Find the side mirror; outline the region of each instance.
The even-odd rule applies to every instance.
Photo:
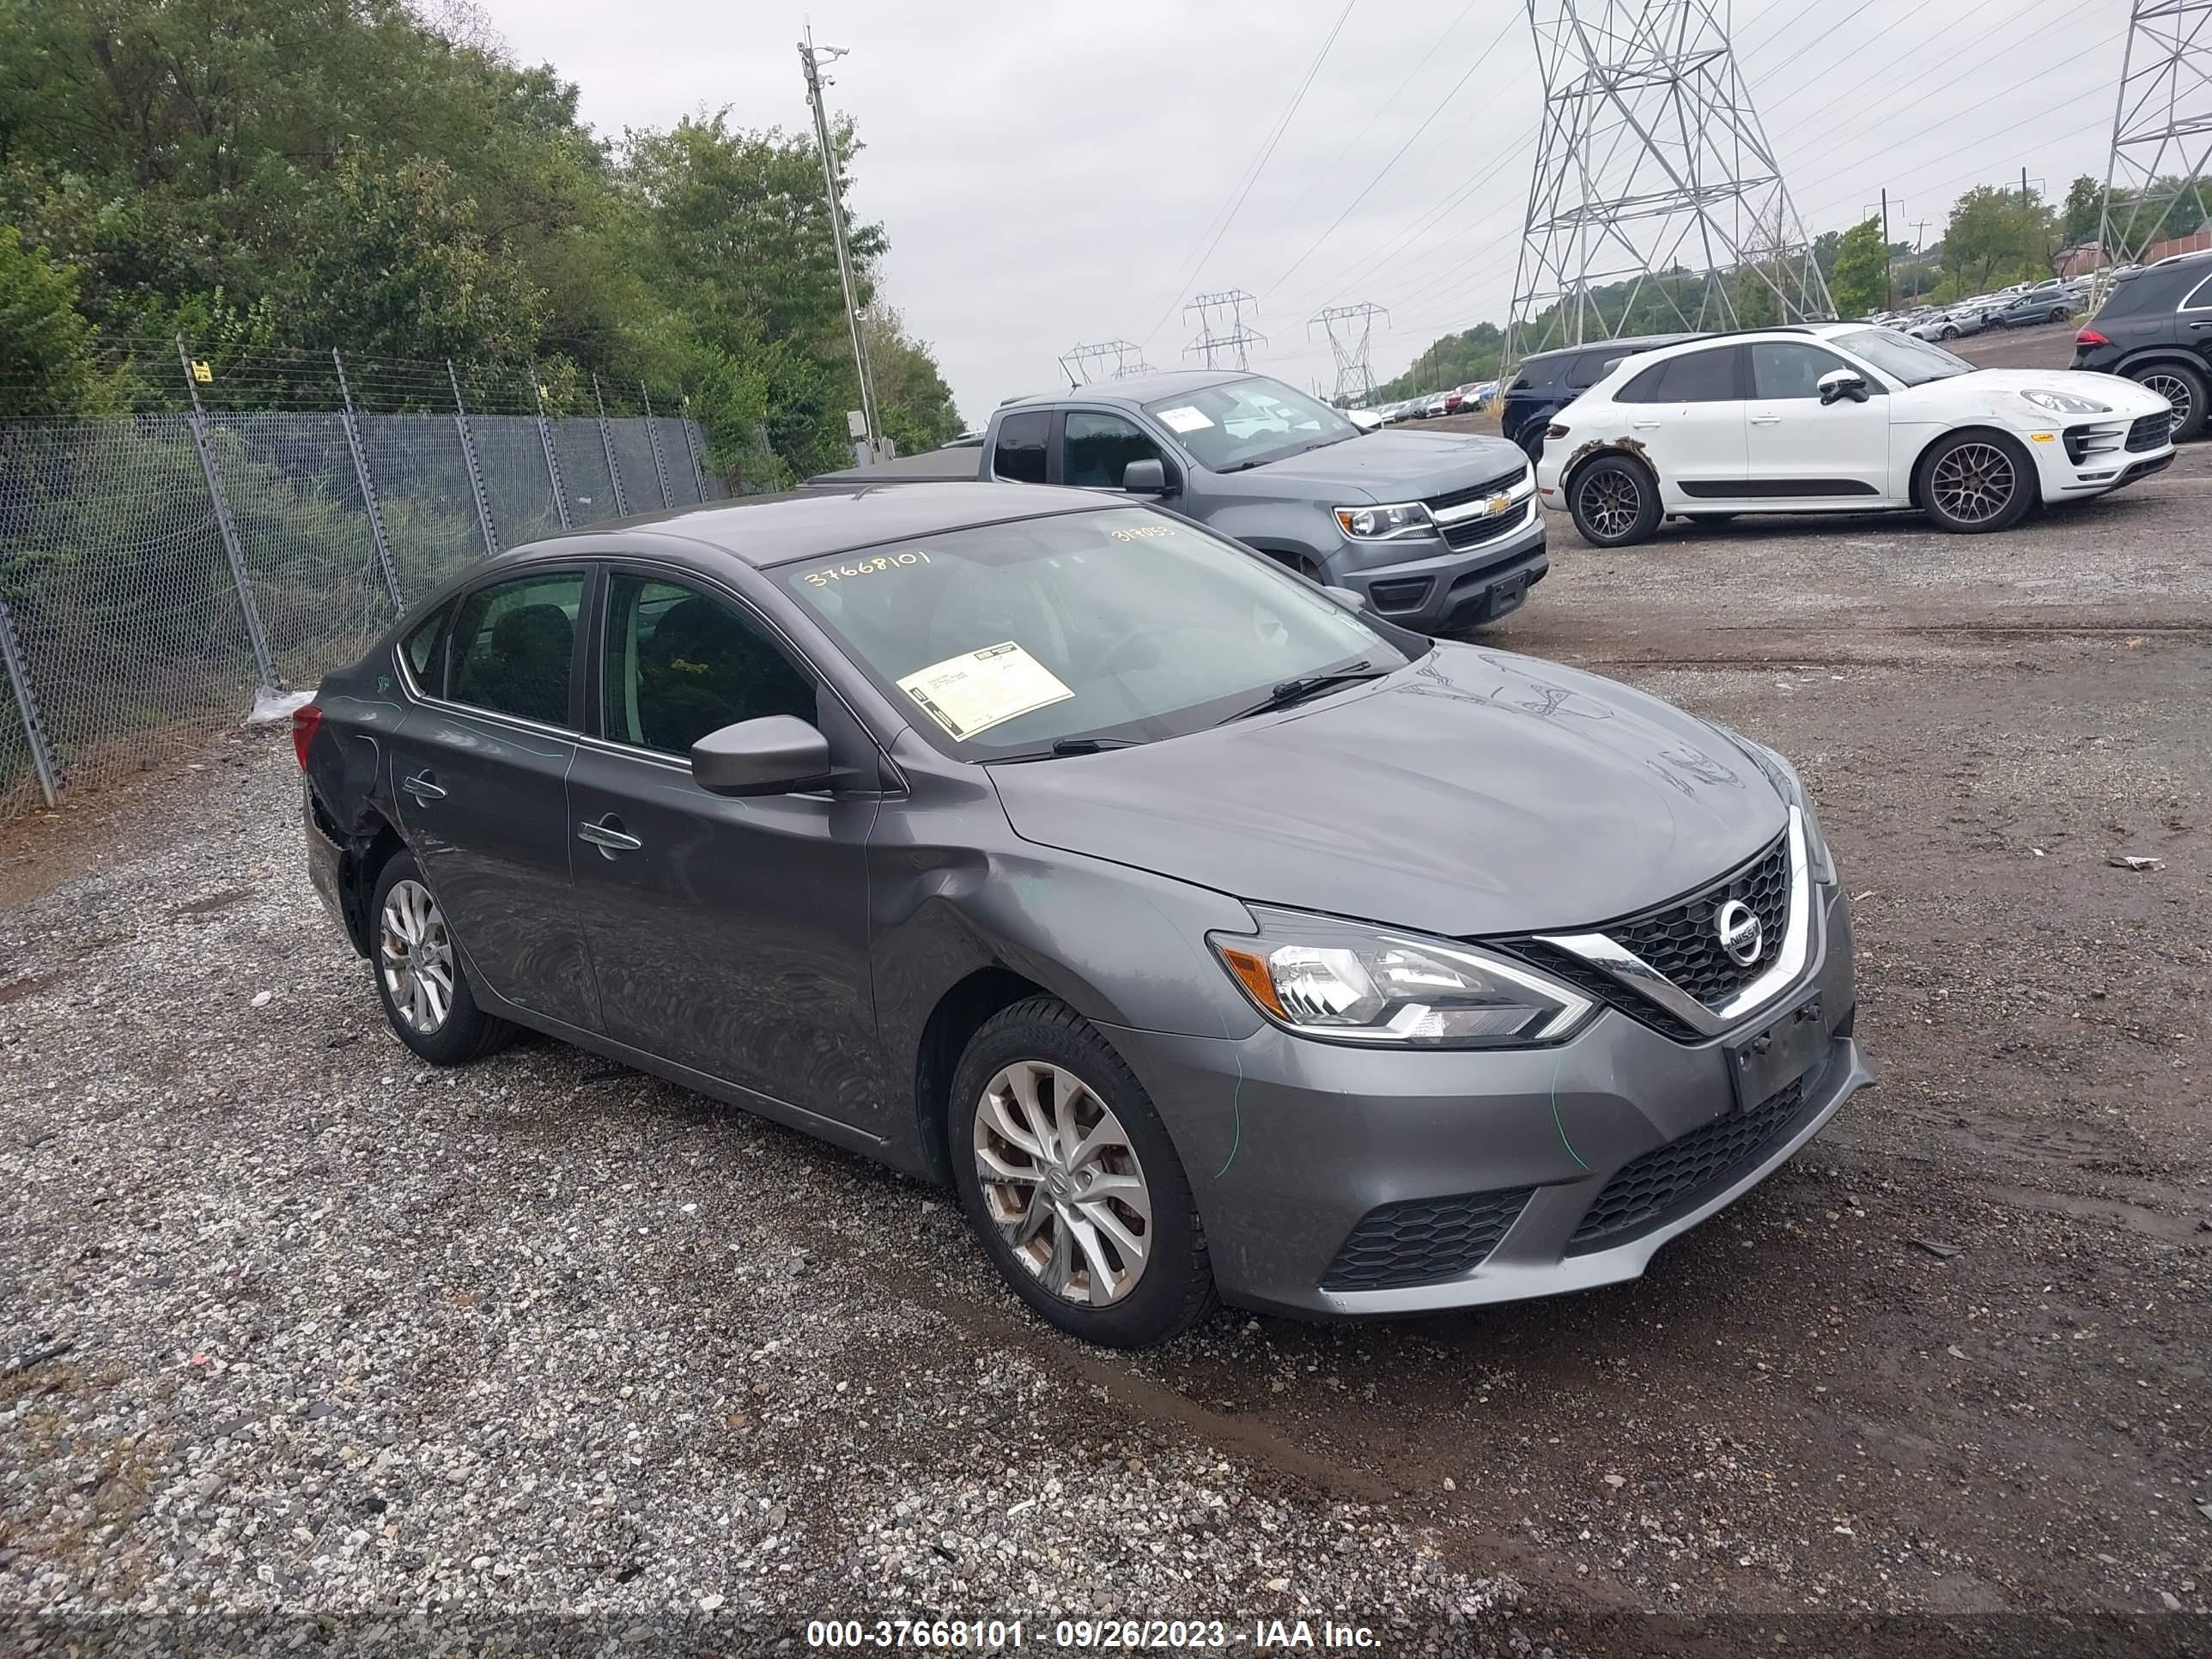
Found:
[[[1367,605],[1366,597],[1355,590],[1338,586],[1324,586],[1322,591],[1329,598],[1346,610],[1357,613],[1364,612]]]
[[[1158,459],[1147,458],[1131,461],[1126,465],[1122,477],[1121,489],[1127,494],[1158,495],[1169,493],[1164,464]]]
[[[726,797],[750,797],[788,793],[829,785],[832,774],[828,740],[812,724],[790,715],[770,715],[734,723],[705,735],[691,746],[690,759],[693,779],[707,792]]]
[[[1383,424],[1382,416],[1370,408],[1346,411],[1346,418],[1363,432],[1371,431],[1378,428]]]
[[[1869,394],[1865,379],[1855,370],[1841,368],[1823,374],[1816,383],[1820,403],[1828,406],[1845,398],[1862,403],[1866,402]]]

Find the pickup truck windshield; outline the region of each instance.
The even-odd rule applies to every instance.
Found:
[[[1170,430],[1203,466],[1214,472],[1237,471],[1284,459],[1302,451],[1359,435],[1359,428],[1331,408],[1279,382],[1256,376],[1146,404],[1147,411]]]
[[[837,640],[847,655],[941,749],[975,760],[1050,755],[1053,744],[1084,739],[1147,742],[1195,731],[1250,707],[1290,681],[1354,668],[1387,672],[1405,665],[1409,657],[1351,611],[1268,562],[1197,526],[1146,508],[1112,508],[981,526],[781,566],[775,576]]]

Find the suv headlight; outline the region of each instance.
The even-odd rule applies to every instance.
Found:
[[[1343,533],[1351,538],[1367,540],[1385,540],[1433,530],[1433,520],[1425,504],[1417,501],[1396,504],[1338,507],[1332,509]]]
[[[2111,406],[2076,394],[2039,388],[2022,391],[2019,394],[2023,399],[2048,411],[2072,415],[2106,414],[2112,412]]]
[[[1366,1044],[1455,1048],[1521,1048],[1551,1042],[1571,1034],[1596,1006],[1592,999],[1529,968],[1464,945],[1255,905],[1258,934],[1211,933],[1207,939],[1231,975],[1268,1019],[1301,1036]]]

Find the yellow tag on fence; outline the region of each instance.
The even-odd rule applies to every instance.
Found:
[[[193,360],[191,365],[191,372],[195,381],[200,384],[211,384],[213,376],[210,365],[205,361]]]

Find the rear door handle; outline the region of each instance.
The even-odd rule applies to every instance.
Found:
[[[1658,429],[1663,423],[1656,420],[1633,421],[1630,423],[1634,429]]]
[[[2198,320],[2191,322],[2190,326],[2192,330],[2199,330],[2208,328],[2212,328],[2212,320]]]
[[[599,848],[605,857],[611,858],[619,853],[640,850],[642,845],[641,839],[623,832],[619,817],[611,813],[598,822],[586,821],[579,824],[578,838]]]
[[[428,769],[407,779],[400,785],[403,790],[413,795],[421,802],[444,799],[447,793],[447,790],[434,782],[432,773]]]
[[[1750,423],[1753,425],[1771,425],[1780,423],[1782,416],[1777,413],[1762,411],[1750,416]]]

